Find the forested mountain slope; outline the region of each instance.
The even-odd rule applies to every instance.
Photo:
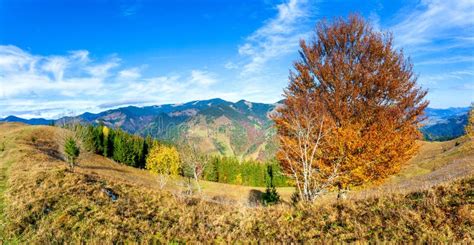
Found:
[[[77,117],[60,119],[55,122],[59,124],[74,122],[101,123],[111,127],[119,127],[131,133],[135,133],[145,136],[149,135],[155,138],[176,143],[183,141],[191,142],[205,154],[215,154],[231,156],[235,156],[240,159],[256,159],[263,160],[272,158],[276,150],[276,142],[273,137],[275,133],[269,115],[277,104],[255,103],[243,100],[234,103],[218,99],[201,101],[194,101],[183,104],[173,104],[143,107],[137,107],[131,106],[107,111],[96,114],[86,113]]]
[[[220,99],[213,99],[209,100],[195,101],[182,104],[170,104],[141,107],[130,106],[106,111],[95,114],[91,113],[85,113],[75,117],[65,117],[54,121],[55,124],[73,123],[77,122],[97,124],[102,123],[111,127],[119,127],[128,132],[145,136],[149,135],[155,138],[176,143],[184,141],[193,142],[203,153],[235,156],[241,159],[251,159],[266,160],[274,157],[277,147],[272,121],[268,116],[279,103],[272,104],[256,103],[243,100],[234,103]],[[461,136],[464,132],[464,128],[467,122],[467,114],[469,108],[460,108],[438,109],[428,108],[426,112],[427,119],[422,130],[426,140],[449,140]],[[0,121],[50,125],[52,121],[44,119],[35,119],[27,120],[16,117],[8,117]]]

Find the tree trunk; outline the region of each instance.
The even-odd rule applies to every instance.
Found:
[[[199,193],[201,193],[201,189],[200,185],[198,181],[198,176],[195,170],[194,172],[193,172],[196,183],[198,190]]]

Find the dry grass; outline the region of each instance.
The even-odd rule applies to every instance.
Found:
[[[474,138],[462,137],[446,142],[420,142],[421,146],[420,151],[414,158],[410,160],[400,173],[391,177],[383,184],[379,186],[367,186],[351,193],[353,197],[360,198],[365,198],[372,196],[383,195],[389,193],[405,193],[425,190],[437,185],[445,183],[449,183],[457,179],[465,178],[470,176],[474,176]]]
[[[429,173],[450,165],[457,162],[474,162],[474,139],[466,137],[462,137],[451,141],[441,142],[421,142],[420,152],[412,159],[408,162],[406,167],[398,174],[391,179],[392,182],[400,182],[410,178]]]
[[[318,242],[329,241],[382,241],[387,240],[404,242],[413,240],[447,242],[472,241],[474,217],[474,179],[471,175],[455,182],[442,184],[428,189],[406,194],[379,195],[367,198],[315,204],[309,207],[292,207],[281,205],[268,208],[251,208],[238,204],[249,190],[242,187],[212,183],[204,183],[206,199],[227,192],[226,199],[236,197],[237,204],[225,205],[209,202],[199,198],[174,195],[180,191],[175,181],[167,191],[158,191],[154,177],[146,172],[117,164],[105,158],[91,154],[83,154],[75,172],[70,172],[60,157],[57,128],[24,126],[16,124],[0,124],[0,139],[8,142],[4,151],[0,153],[0,168],[8,181],[5,189],[2,240],[14,239],[21,242],[36,243],[69,242],[73,241],[99,243],[158,241],[162,242],[211,241],[217,242],[274,241]],[[112,191],[118,198],[114,202],[106,191]]]

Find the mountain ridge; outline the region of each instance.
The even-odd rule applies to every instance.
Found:
[[[180,143],[184,141],[196,145],[202,153],[235,156],[241,159],[251,159],[266,160],[272,158],[277,148],[275,137],[276,132],[269,115],[282,101],[270,104],[266,103],[251,102],[243,99],[236,102],[232,102],[217,98],[206,100],[196,100],[184,103],[155,105],[140,107],[134,105],[107,110],[97,113],[86,112],[76,116],[51,120],[38,118],[34,119],[24,119],[12,116],[0,120],[10,122],[22,122],[28,124],[40,125],[73,123],[102,124],[115,128],[120,128],[130,133],[153,137],[165,141]],[[457,107],[443,109],[427,108],[425,125],[421,130],[426,140],[446,140],[458,137],[464,133],[464,127],[467,122],[467,113],[470,107],[462,108]]]

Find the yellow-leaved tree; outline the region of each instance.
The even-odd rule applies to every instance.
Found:
[[[466,135],[469,137],[474,137],[474,103],[472,103],[471,106],[470,112],[468,114],[468,122],[465,128]]]
[[[161,189],[164,188],[170,176],[176,176],[179,174],[180,162],[179,154],[175,147],[155,144],[150,151],[146,159],[146,169],[153,173],[158,175],[158,179]]]

